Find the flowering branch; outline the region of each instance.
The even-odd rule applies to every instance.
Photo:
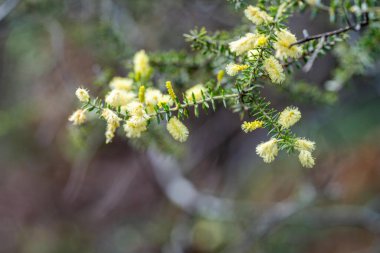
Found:
[[[270,107],[270,102],[260,94],[264,86],[256,85],[262,81],[286,89],[287,67],[302,60],[307,62],[303,70],[309,70],[317,56],[332,48],[349,30],[357,30],[369,24],[369,11],[363,11],[361,22],[352,26],[349,22],[347,27],[324,33],[306,37],[300,40],[286,28],[286,20],[303,4],[297,0],[287,0],[278,5],[264,7],[264,2],[257,6],[248,5],[242,0],[231,0],[238,8],[245,6],[244,15],[255,27],[243,26],[231,32],[219,32],[209,35],[205,28],[191,30],[184,38],[191,43],[191,48],[199,52],[196,56],[189,56],[183,52],[156,53],[149,57],[143,49],[136,53],[131,64],[133,68],[127,77],[114,77],[109,84],[110,88],[104,99],[91,99],[87,91],[81,88],[75,93],[82,104],[82,108],[74,112],[69,118],[76,126],[86,122],[86,114],[93,111],[106,121],[107,125],[105,134],[107,143],[111,142],[122,123],[127,138],[139,138],[147,131],[149,126],[154,123],[151,119],[155,117],[158,123],[166,121],[166,129],[175,140],[182,142],[187,140],[190,130],[180,121],[189,117],[189,108],[193,106],[195,117],[199,116],[198,107],[216,110],[216,102],[222,101],[224,106],[243,115],[247,113],[251,120],[242,123],[242,130],[248,134],[258,128],[265,128],[271,136],[269,140],[256,146],[256,153],[267,163],[272,162],[280,149],[290,153],[299,152],[299,159],[303,167],[313,167],[315,162],[311,152],[315,149],[315,143],[306,139],[298,137],[289,129],[301,119],[301,112],[296,106],[289,106],[280,111]],[[163,78],[176,81],[185,75],[188,79],[179,81],[180,85],[173,87],[171,80],[166,82],[166,92],[161,91],[154,83]],[[190,80],[199,80],[198,72],[207,72],[202,80],[208,80],[205,84],[199,83],[191,87],[185,87]],[[316,92],[309,87],[305,94],[321,96],[321,92]],[[184,92],[181,101],[176,92]],[[232,99],[237,103],[230,103]],[[334,12],[336,7],[331,7]],[[233,37],[239,37],[232,41]],[[224,77],[225,71],[228,76]]]

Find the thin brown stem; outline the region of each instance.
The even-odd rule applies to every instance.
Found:
[[[311,36],[309,36],[303,39],[299,40],[291,45],[290,47],[296,45],[302,44],[307,42],[310,41],[319,39],[323,37],[325,37],[325,38],[347,32],[351,30],[357,30],[357,28],[358,24],[360,28],[368,25],[369,23],[368,13],[366,13],[362,16],[364,16],[364,20],[357,24],[353,24],[346,27],[342,28],[336,30],[323,33]]]

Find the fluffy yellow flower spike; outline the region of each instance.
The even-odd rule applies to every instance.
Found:
[[[288,128],[292,126],[296,123],[301,119],[301,113],[298,108],[294,107],[287,107],[281,112],[279,117],[278,119],[278,123],[285,128]]]
[[[285,75],[283,69],[281,65],[275,57],[272,56],[264,60],[264,67],[270,78],[272,82],[280,84],[281,83],[285,80]]]
[[[229,43],[229,47],[231,51],[236,53],[237,55],[241,55],[246,52],[255,48],[256,45],[257,35],[252,33],[247,33],[245,36],[236,41],[231,42]]]
[[[89,94],[87,90],[83,88],[78,88],[75,93],[77,97],[80,102],[87,102],[91,99],[90,98]]]
[[[184,142],[187,140],[189,133],[189,132],[186,126],[179,120],[175,117],[172,117],[167,124],[167,129],[174,139],[180,142]]]
[[[315,164],[314,158],[312,156],[311,152],[305,150],[301,150],[299,156],[299,160],[302,166],[308,168],[312,168]]]
[[[107,144],[111,142],[114,137],[116,129],[120,126],[120,122],[121,120],[117,115],[116,113],[111,110],[107,108],[105,109],[103,109],[102,112],[101,116],[106,120],[107,124],[107,129],[105,133],[106,138],[106,142]]]
[[[272,139],[268,141],[260,144],[256,147],[256,153],[263,159],[265,163],[269,163],[273,161],[277,155],[278,153],[277,139]]]
[[[107,108],[105,109],[103,109],[101,115],[106,121],[108,125],[112,125],[115,128],[119,127],[120,124],[118,123],[122,120],[117,116],[117,114],[111,110]]]
[[[86,120],[86,118],[85,111],[81,109],[76,110],[71,116],[70,116],[68,120],[72,122],[73,122],[74,125],[79,125],[83,124]]]
[[[252,132],[253,131],[257,129],[257,128],[261,128],[263,126],[263,122],[261,121],[254,120],[256,121],[249,122],[245,121],[241,126],[242,130],[246,133]]]
[[[114,107],[122,106],[126,105],[135,99],[136,95],[132,92],[128,92],[124,90],[115,89],[113,90],[112,90],[106,95],[105,100],[106,103]]]
[[[173,89],[171,81],[167,81],[166,84],[166,86],[168,93],[173,101],[176,101],[176,95]]]
[[[193,95],[194,93],[195,100],[196,102],[201,101],[203,100],[202,93],[203,91],[203,94],[206,94],[206,89],[203,84],[198,84],[192,87],[187,90],[186,89],[185,95],[186,99],[190,102],[193,102]]]
[[[273,22],[273,18],[266,13],[266,12],[261,10],[257,7],[251,6],[251,5],[247,7],[244,12],[246,17],[255,24],[258,25],[266,24],[272,22]]]
[[[149,75],[151,74],[151,68],[149,64],[149,58],[145,52],[144,50],[140,50],[140,51],[136,53],[133,60],[134,64],[134,71],[137,77],[145,78],[150,76]]]
[[[261,47],[266,45],[268,41],[268,37],[264,35],[259,35],[257,38],[255,45],[255,47]]]
[[[114,77],[111,81],[109,85],[112,89],[115,89],[129,91],[132,89],[133,85],[133,80],[128,78],[118,77]]]
[[[106,140],[106,144],[107,144],[111,143],[115,135],[116,130],[118,126],[111,124],[107,124],[107,126],[105,134]]]
[[[146,114],[144,105],[140,102],[136,101],[133,101],[126,106],[126,110],[127,110],[130,116],[135,116],[148,119],[150,117]]]
[[[144,87],[143,85],[139,87],[138,96],[140,102],[143,103],[145,102],[145,85]]]
[[[295,148],[299,151],[303,150],[311,152],[314,151],[315,147],[315,142],[308,140],[304,138],[298,138],[295,143]]]
[[[142,133],[147,130],[147,119],[143,117],[133,116],[131,117],[130,117],[124,125],[124,131],[126,132],[126,136],[130,138],[137,138],[141,137],[141,133]]]
[[[281,59],[285,59],[289,57],[293,58],[297,58],[301,56],[302,52],[302,50],[298,45],[290,46],[297,41],[297,40],[294,34],[285,29],[282,29],[276,33],[277,37],[277,42],[274,43],[274,47],[276,50],[276,57]]]
[[[241,65],[233,63],[229,63],[226,67],[226,71],[228,75],[233,76],[237,75],[240,71],[247,69],[250,66],[246,65]]]

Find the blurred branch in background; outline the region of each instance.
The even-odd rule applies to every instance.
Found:
[[[234,203],[230,200],[222,199],[209,195],[204,194],[197,190],[193,184],[182,175],[183,168],[181,166],[179,162],[175,161],[173,157],[159,152],[157,149],[152,148],[148,150],[148,156],[159,185],[161,186],[168,199],[188,213],[194,215],[198,215],[209,218],[224,220],[231,220],[234,216]]]
[[[1,21],[17,6],[20,1],[21,0],[5,0],[0,6],[0,21]]]

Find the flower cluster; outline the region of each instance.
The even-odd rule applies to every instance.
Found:
[[[78,88],[75,93],[78,99],[83,105],[83,109],[78,109],[69,117],[69,121],[73,122],[74,125],[80,125],[86,122],[86,111],[97,109],[100,115],[105,121],[107,125],[105,133],[106,143],[111,143],[117,130],[122,124],[125,134],[128,138],[140,138],[143,132],[147,130],[151,117],[156,116],[159,108],[170,108],[175,102],[177,98],[174,92],[171,82],[166,83],[168,94],[165,94],[158,89],[153,87],[146,88],[140,82],[150,76],[153,70],[149,64],[149,58],[144,51],[140,51],[135,54],[133,61],[134,65],[133,79],[124,77],[114,77],[109,84],[110,90],[106,95],[104,99],[104,103],[96,104],[98,99],[92,100],[87,90],[82,88]],[[173,117],[169,121],[167,125],[168,132],[178,141],[183,142],[187,139],[189,132],[187,129],[177,118]],[[202,92],[206,92],[203,85],[197,84],[186,92],[186,96],[191,97],[195,97],[195,101],[202,100]]]
[[[286,107],[280,114],[278,120],[278,122],[282,127],[287,128],[291,127],[301,119],[301,114],[298,108],[294,107]]]
[[[303,167],[310,168],[314,166],[315,164],[315,162],[311,152],[314,151],[315,147],[315,143],[309,140],[303,138],[299,138],[296,140],[295,147],[297,151],[298,149],[299,153],[299,159]]]
[[[231,63],[226,66],[226,73],[231,76],[235,76],[236,75],[241,71],[246,69],[250,66],[246,65],[241,65],[233,63]]]
[[[263,127],[263,122],[261,121],[256,120],[251,122],[244,121],[242,125],[241,126],[242,130],[246,133],[247,133],[251,132],[259,128]]]
[[[273,22],[273,18],[266,13],[266,12],[259,9],[258,7],[248,6],[244,12],[246,17],[255,24],[258,25],[260,25],[264,23],[266,24],[272,22]]]
[[[276,57],[280,59],[285,59],[289,57],[293,58],[297,58],[301,56],[302,52],[302,50],[299,46],[291,44],[296,43],[297,40],[295,36],[287,30],[286,29],[282,29],[276,32],[277,40],[274,44],[274,48],[276,49]]]
[[[315,148],[315,143],[311,141],[307,140],[303,138],[298,138],[293,141],[295,142],[294,147],[299,153],[299,160],[302,166],[308,168],[313,167],[315,163],[313,157],[311,153]],[[271,138],[269,141],[261,143],[256,147],[256,153],[262,158],[264,162],[269,163],[273,161],[278,154],[279,149],[279,144],[282,140],[277,137],[275,138]],[[280,114],[276,123],[284,129],[287,129],[292,126],[296,123],[301,119],[301,114],[298,108],[294,107],[286,107]],[[254,131],[254,130],[263,126],[264,122],[257,120],[250,122],[244,122],[241,127],[244,132],[248,133]]]
[[[247,56],[243,60],[248,60],[252,62],[263,61],[263,69],[272,82],[280,84],[285,80],[285,76],[283,68],[279,61],[289,58],[299,58],[302,54],[302,49],[298,46],[293,44],[298,40],[292,33],[285,29],[280,29],[273,25],[274,21],[272,17],[264,11],[259,9],[258,7],[248,6],[245,10],[245,16],[258,27],[263,27],[268,30],[272,36],[263,34],[257,30],[255,33],[248,33],[240,39],[229,43],[230,50],[238,56]],[[231,63],[226,66],[227,73],[232,76],[236,75],[241,71],[248,67],[246,64],[237,64]],[[269,52],[274,49],[275,51],[272,56]],[[242,66],[247,66],[246,68]]]
[[[180,142],[184,142],[187,140],[189,133],[189,132],[186,126],[179,120],[175,117],[172,117],[169,121],[167,125],[167,129],[170,134],[172,135],[174,139]]]

